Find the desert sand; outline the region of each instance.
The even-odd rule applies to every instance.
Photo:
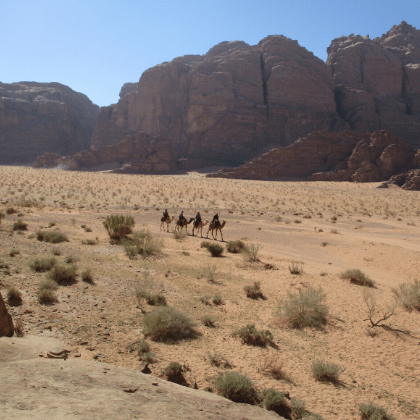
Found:
[[[406,191],[399,188],[377,189],[378,184],[315,182],[271,182],[206,178],[204,173],[193,172],[183,175],[156,176],[77,172],[0,166],[0,212],[13,207],[17,212],[5,215],[0,224],[0,289],[4,298],[8,287],[14,286],[22,292],[23,305],[9,308],[15,322],[21,318],[25,335],[57,337],[71,350],[70,359],[79,352],[82,359],[129,368],[139,366],[138,356],[127,347],[143,336],[143,318],[153,307],[136,301],[136,288],[139,282],[165,295],[168,304],[189,315],[197,323],[198,339],[169,344],[148,340],[156,361],[149,366],[154,376],[159,376],[169,362],[178,362],[189,367],[186,378],[189,383],[196,382],[201,391],[211,386],[215,377],[226,369],[210,365],[208,353],[216,353],[227,360],[234,370],[247,374],[259,389],[273,387],[305,402],[307,410],[321,415],[325,419],[359,419],[359,404],[372,402],[385,408],[399,419],[419,419],[420,412],[420,313],[398,307],[393,316],[376,328],[368,328],[367,307],[363,298],[366,288],[341,279],[339,274],[348,269],[359,269],[377,283],[372,291],[380,309],[393,305],[392,289],[403,283],[420,279],[420,192]],[[246,262],[241,254],[230,254],[225,250],[222,258],[212,258],[206,248],[200,248],[202,238],[189,235],[180,241],[173,238],[174,221],[168,233],[160,230],[160,218],[165,207],[176,218],[182,209],[188,219],[200,210],[204,221],[211,220],[216,211],[225,222],[223,246],[234,240],[260,245],[259,262]],[[324,329],[290,329],[278,315],[279,305],[288,295],[310,286],[323,288],[330,314]],[[59,288],[55,305],[39,305],[36,292],[46,273],[35,273],[28,266],[33,259],[52,257],[54,249],[60,263],[69,255],[75,257],[79,275],[86,268],[92,269],[94,284],[87,284],[79,278],[76,284]],[[111,214],[131,215],[135,221],[134,231],[145,229],[165,242],[162,254],[146,258],[128,259],[123,246],[111,244],[102,223]],[[245,345],[231,334],[247,324],[272,331],[274,345],[264,348]],[[316,360],[329,361],[345,368],[338,385],[316,381],[311,372],[311,363]],[[38,242],[34,234],[38,229],[64,232],[70,241],[57,244]],[[271,358],[282,364],[289,379],[277,380],[263,372],[264,362]],[[246,297],[244,287],[260,281],[265,299],[254,300]],[[19,219],[28,224],[28,230],[11,233],[12,224]],[[222,296],[223,305],[205,305],[200,298]],[[206,314],[215,320],[216,328],[205,327],[200,320]],[[304,271],[296,276],[289,269],[295,263]],[[209,281],[209,272],[214,270],[214,279]]]

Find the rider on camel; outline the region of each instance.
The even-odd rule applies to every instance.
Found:
[[[168,211],[166,208],[163,214],[163,220],[167,220],[165,219],[169,216]]]
[[[182,220],[186,219],[185,218],[183,214],[183,212],[182,210],[179,216],[179,219]]]
[[[197,212],[194,223],[195,228],[196,226],[197,228],[202,219],[201,218],[200,212]]]
[[[212,223],[214,222],[216,226],[220,224],[219,220],[219,216],[218,213],[216,213],[213,218]]]

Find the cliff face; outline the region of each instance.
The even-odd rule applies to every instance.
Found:
[[[327,65],[296,42],[282,36],[269,36],[253,47],[241,41],[219,43],[205,55],[180,57],[152,68],[144,72],[135,90],[130,93],[124,93],[118,103],[102,109],[91,143],[93,149],[116,143],[128,134],[133,134],[143,130],[152,135],[158,134],[174,139],[177,158],[188,158],[191,167],[215,164],[238,164],[271,148],[290,144],[298,138],[312,131],[333,129],[346,127],[339,120],[334,99],[334,87],[330,71]]]
[[[143,132],[133,136],[128,136],[123,140],[115,145],[109,146],[94,150],[85,150],[70,156],[61,156],[57,154],[47,152],[37,158],[33,166],[35,168],[54,168],[70,170],[91,170],[102,165],[111,164],[115,164],[119,167],[109,172],[118,173],[137,173],[141,174],[158,173],[167,173],[177,170],[177,164],[173,143],[171,140],[158,136],[151,136]]]
[[[374,131],[380,129],[386,129],[392,133],[409,141],[412,146],[416,148],[420,147],[420,31],[403,21],[381,37],[370,40],[368,36],[363,37],[351,35],[333,40],[327,51],[329,55],[327,62],[332,71],[338,112],[339,116],[349,123],[352,130],[357,132]]]
[[[90,147],[90,141],[99,113],[99,107],[91,102],[85,95],[78,93],[63,85],[56,83],[21,82],[10,84],[0,83],[0,164],[16,164],[33,162],[41,153],[48,152],[64,154],[74,153]]]
[[[384,181],[408,168],[420,168],[419,156],[420,150],[416,154],[407,141],[398,138],[385,130],[379,130],[373,133],[358,134],[347,131],[340,134],[325,131],[311,133],[287,147],[274,149],[239,167],[232,169],[225,169],[206,176],[239,179],[279,179],[286,180],[291,178],[315,181],[344,181],[373,182]],[[417,170],[393,179],[401,185],[406,184],[414,185],[413,177],[418,176]]]

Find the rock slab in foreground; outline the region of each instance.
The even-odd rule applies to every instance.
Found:
[[[0,337],[4,336],[9,337],[13,336],[14,332],[14,328],[13,321],[11,316],[8,312],[4,301],[0,292]]]

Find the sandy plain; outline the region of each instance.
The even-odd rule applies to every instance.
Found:
[[[235,370],[246,373],[260,389],[272,387],[306,402],[306,408],[326,419],[359,419],[358,407],[362,403],[373,402],[385,408],[399,419],[420,419],[420,312],[408,312],[401,307],[380,327],[368,329],[367,308],[363,298],[365,288],[341,279],[339,274],[348,269],[359,268],[377,283],[374,292],[379,308],[393,304],[392,289],[403,283],[420,279],[420,192],[405,191],[399,188],[378,189],[376,184],[312,182],[272,182],[205,178],[203,173],[163,176],[119,175],[103,172],[89,173],[0,166],[0,212],[14,206],[18,213],[5,215],[0,225],[0,289],[4,297],[10,285],[22,291],[23,305],[9,308],[14,320],[22,319],[25,334],[60,337],[74,353],[80,353],[82,359],[91,360],[100,353],[97,360],[134,369],[139,363],[138,356],[127,347],[142,336],[143,313],[152,311],[154,307],[138,304],[135,292],[138,282],[148,281],[156,291],[163,292],[169,305],[181,310],[195,320],[201,335],[198,339],[171,344],[149,342],[156,361],[151,365],[152,375],[159,376],[170,361],[188,365],[187,380],[204,390],[223,369],[210,365],[208,353],[216,353],[228,360]],[[176,217],[182,208],[189,219],[200,209],[204,220],[210,220],[216,211],[226,223],[223,233],[225,242],[239,239],[248,244],[261,244],[259,263],[247,263],[240,254],[224,253],[223,258],[214,258],[200,245],[203,238],[191,236],[191,224],[185,240],[176,240],[172,234],[160,230],[160,217],[165,208]],[[324,329],[291,330],[277,319],[279,303],[299,288],[322,287],[331,314]],[[91,267],[95,284],[78,283],[58,289],[58,302],[50,306],[40,305],[35,294],[46,273],[32,272],[28,264],[36,258],[52,257],[55,249],[61,253],[55,258],[61,263],[70,254],[77,259],[78,272]],[[163,255],[129,260],[122,246],[111,244],[102,223],[111,214],[132,215],[136,223],[134,230],[146,229],[164,241]],[[275,346],[264,348],[245,345],[231,333],[250,323],[273,332]],[[345,368],[339,385],[318,382],[312,377],[311,364],[316,360],[332,362]],[[270,357],[282,364],[290,380],[277,380],[262,372],[262,364]],[[69,242],[51,244],[37,241],[34,233],[38,230],[60,230],[68,236]],[[246,297],[243,288],[259,280],[266,300],[253,300]],[[223,305],[204,305],[201,296],[222,296]],[[11,233],[12,224],[19,219],[28,224],[28,231]],[[213,316],[217,328],[207,328],[199,321],[205,315]],[[292,275],[288,269],[295,261],[304,269],[301,275]],[[206,276],[213,267],[216,281],[209,282]],[[82,244],[87,240],[95,241],[95,245]],[[10,256],[12,248],[20,253]],[[92,229],[88,233],[81,225]]]

